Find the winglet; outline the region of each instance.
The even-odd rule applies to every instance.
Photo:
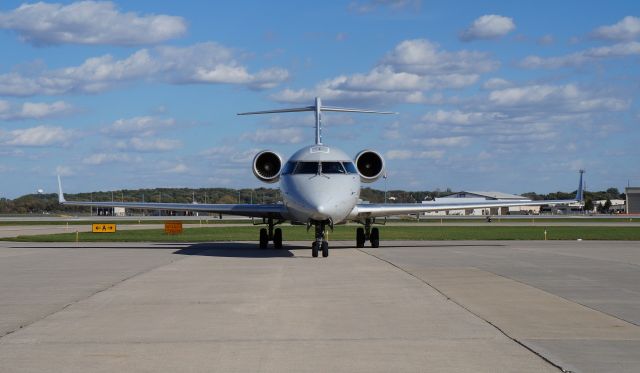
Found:
[[[57,175],[58,183],[58,200],[60,204],[62,204],[66,202],[65,198],[64,197],[62,189],[62,185],[60,175]]]
[[[577,190],[575,199],[580,202],[584,201],[583,188],[584,187],[583,180],[583,175],[585,171],[585,170],[580,169],[582,170],[579,170],[580,176],[578,189]]]

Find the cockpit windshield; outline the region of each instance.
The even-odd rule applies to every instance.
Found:
[[[341,162],[337,161],[329,162],[296,162],[290,161],[284,166],[282,173],[283,175],[292,174],[317,174],[321,171],[322,174],[354,174],[358,172],[352,162]]]
[[[297,165],[294,171],[295,174],[317,174],[318,172],[318,162],[297,162]]]
[[[346,174],[346,172],[341,162],[323,162],[321,163],[322,167],[322,173],[325,174]]]

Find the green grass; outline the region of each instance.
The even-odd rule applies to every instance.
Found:
[[[138,219],[124,220],[102,220],[98,219],[92,220],[87,220],[83,217],[84,220],[71,220],[75,218],[69,218],[70,220],[55,220],[51,221],[49,220],[9,221],[0,221],[0,226],[5,226],[54,225],[60,226],[61,225],[89,225],[93,223],[125,225],[135,225],[139,224],[143,225],[156,224],[164,224],[165,221],[181,221],[185,224],[198,224],[202,221],[202,224],[252,224],[251,219],[242,219],[222,220],[215,218],[196,220],[183,220],[178,217],[174,219],[167,217],[165,219],[151,220]]]
[[[144,225],[153,224],[163,224],[165,220],[170,220],[181,221],[185,224],[221,224],[252,224],[251,219],[243,219],[221,220],[214,217],[204,218],[200,220],[181,220],[179,216],[174,219],[167,217],[164,219],[153,220],[137,219],[133,218],[125,220],[100,220],[100,218],[93,220],[74,220],[70,217],[68,221],[64,220],[36,220],[38,219],[23,221],[0,221],[0,226],[25,226],[34,225],[38,226],[55,225],[68,225],[72,226],[81,225],[88,225],[95,222],[96,223],[128,225],[140,224]],[[493,216],[492,219],[493,223],[509,222],[510,223],[529,223],[534,222],[543,226],[545,222],[580,223],[599,223],[603,222],[612,223],[640,222],[640,218],[635,217],[617,218],[581,217],[563,217],[541,218],[536,216],[512,218],[502,218]],[[417,219],[407,217],[398,219],[388,219],[387,223],[393,225],[407,223],[455,223],[453,224],[476,223],[483,222],[485,218],[433,218],[433,217]]]
[[[495,226],[431,226],[427,227],[413,226],[380,226],[381,240],[543,240],[545,229],[549,240],[640,240],[640,227],[602,227],[558,226],[550,227],[538,226],[509,227]],[[200,242],[223,241],[257,241],[260,227],[248,226],[250,227],[222,227],[186,228],[183,234],[175,235],[165,235],[162,229],[122,230],[115,233],[79,233],[79,242]],[[75,242],[77,233],[70,233],[26,236],[4,239],[10,241],[37,242]],[[282,225],[284,240],[313,240],[312,231],[307,232],[305,227]],[[329,240],[355,240],[355,226],[337,226],[335,231],[329,233]]]

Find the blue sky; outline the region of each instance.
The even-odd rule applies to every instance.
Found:
[[[12,198],[40,189],[55,191],[55,174],[63,175],[68,192],[147,187],[260,187],[249,166],[254,153],[267,147],[286,157],[313,140],[313,117],[307,113],[267,116],[237,117],[238,112],[311,104],[314,96],[320,96],[326,104],[398,111],[396,116],[326,114],[324,141],[354,155],[365,147],[382,152],[387,162],[389,188],[417,189],[494,190],[517,193],[576,189],[577,170],[584,167],[589,190],[640,184],[640,137],[638,101],[640,46],[640,15],[635,2],[541,1],[532,2],[488,1],[429,2],[416,0],[377,0],[334,2],[182,2],[168,1],[27,3],[5,0],[0,5],[0,146],[0,197]],[[383,190],[383,182],[371,185]]]

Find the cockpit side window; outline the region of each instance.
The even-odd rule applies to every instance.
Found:
[[[292,174],[296,166],[296,162],[288,161],[285,165],[283,169],[281,174],[284,175]]]
[[[353,163],[351,162],[343,162],[343,164],[345,168],[349,174],[356,174],[358,173],[357,169]]]

